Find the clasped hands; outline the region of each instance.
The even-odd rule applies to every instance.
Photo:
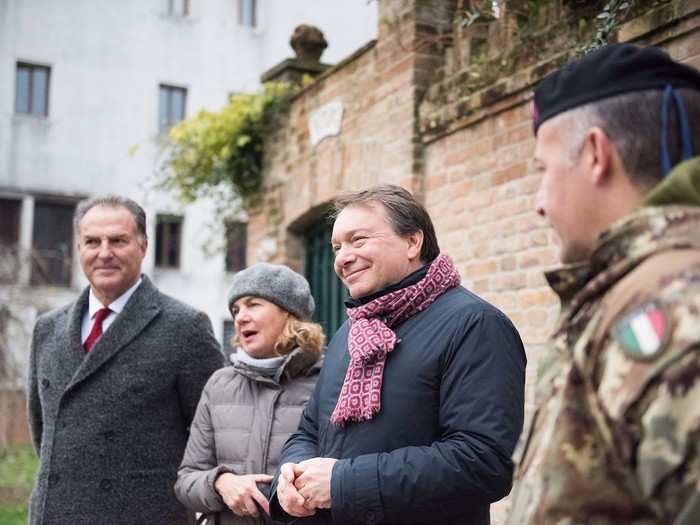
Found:
[[[226,472],[218,476],[215,481],[214,486],[228,508],[235,514],[242,517],[246,516],[259,517],[258,505],[269,516],[269,504],[267,498],[257,487],[257,483],[263,483],[268,484],[272,481],[273,477],[265,474],[237,475]]]
[[[285,512],[294,517],[307,517],[315,514],[316,509],[327,509],[331,507],[331,476],[333,467],[337,460],[333,458],[313,458],[299,463],[286,463],[281,467],[278,481],[277,492],[278,501]]]

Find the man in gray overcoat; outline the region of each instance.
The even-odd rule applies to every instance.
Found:
[[[29,368],[28,410],[33,442],[41,462],[30,504],[30,524],[127,524],[166,523],[170,525],[192,523],[194,519],[176,499],[172,489],[188,435],[188,428],[206,380],[224,361],[207,316],[159,292],[140,270],[147,247],[145,212],[137,203],[122,197],[107,197],[83,201],[76,209],[74,223],[81,266],[90,284],[75,302],[39,317],[34,330]]]

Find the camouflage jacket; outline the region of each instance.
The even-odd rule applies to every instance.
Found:
[[[585,265],[572,265],[550,272],[546,277],[562,302],[562,311],[551,345],[540,360],[536,398],[537,409],[523,438],[522,456],[516,472],[511,524],[665,524],[683,525],[700,524],[700,206],[669,205],[668,199],[659,198],[616,223],[602,236],[592,257]],[[696,183],[700,181],[700,163],[691,166]]]

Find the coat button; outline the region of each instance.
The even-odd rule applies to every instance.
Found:
[[[112,484],[111,480],[106,479],[102,479],[100,482],[100,488],[105,491],[111,490],[112,486]]]
[[[48,379],[44,378],[43,378],[41,382],[42,388],[44,389],[48,389],[50,385],[50,381]]]
[[[49,484],[52,486],[56,485],[60,480],[60,476],[59,475],[54,473],[49,475]]]
[[[111,442],[113,441],[115,436],[115,432],[113,431],[106,431],[104,434],[104,436],[105,440]]]

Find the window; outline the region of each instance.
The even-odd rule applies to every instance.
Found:
[[[189,13],[189,0],[168,0],[168,13],[173,15],[180,16],[187,16]]]
[[[16,89],[15,112],[40,116],[48,116],[48,100],[49,88],[50,68],[48,67],[18,62],[16,73]]]
[[[256,0],[238,0],[238,23],[243,26],[250,27],[256,27]]]
[[[21,207],[21,201],[16,199],[0,199],[0,282],[15,282],[18,276],[20,262],[18,245]]]
[[[224,354],[227,357],[236,352],[236,348],[232,345],[232,340],[235,334],[235,330],[233,321],[229,320],[225,320],[223,323],[223,337],[222,346]]]
[[[180,251],[183,219],[181,216],[169,215],[157,215],[156,222],[156,244],[155,263],[156,267],[165,268],[179,268],[180,264]]]
[[[229,222],[226,226],[226,243],[225,268],[227,272],[236,272],[245,269],[246,264],[247,228],[247,224],[242,222]]]
[[[160,85],[159,96],[159,131],[163,133],[167,132],[172,126],[183,119],[185,114],[186,89],[167,85]]]
[[[21,207],[21,200],[0,198],[0,245],[5,246],[12,246],[17,244],[19,239],[19,226]]]
[[[37,200],[35,204],[32,243],[31,270],[31,285],[47,285],[70,286],[71,282],[73,235],[72,221],[75,205],[46,201]]]

